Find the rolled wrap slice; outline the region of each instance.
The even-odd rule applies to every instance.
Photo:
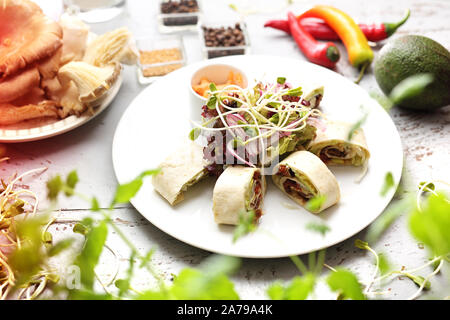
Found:
[[[203,148],[187,138],[186,141],[180,145],[181,146],[169,156],[165,160],[159,167],[161,170],[159,174],[153,176],[152,181],[155,190],[173,206],[184,200],[184,193],[187,189],[195,184],[208,175],[206,168],[205,170],[206,163],[203,157]]]
[[[218,179],[214,188],[213,195],[213,211],[216,223],[220,224],[237,225],[239,221],[240,212],[254,210],[256,219],[259,219],[262,214],[262,207],[263,199],[266,189],[266,182],[264,177],[261,173],[261,169],[241,166],[228,166]]]
[[[309,210],[306,205],[309,200],[317,197],[324,196],[324,200],[318,208],[312,208],[312,213],[318,213],[332,206],[338,202],[340,198],[340,189],[337,180],[325,164],[315,155],[307,151],[297,151],[278,164],[274,169],[272,177],[273,181],[278,188],[289,196],[295,202]]]
[[[318,156],[326,165],[342,165],[365,166],[370,157],[370,153],[368,148],[363,130],[359,128],[353,132],[351,140],[348,140],[349,134],[354,124],[332,121],[330,121],[325,124],[323,130],[317,130],[317,136],[309,145],[307,150]]]
[[[313,109],[319,107],[320,104],[322,100],[324,93],[324,87],[322,86],[316,86],[318,87],[304,88],[305,93],[302,97],[301,104],[307,107],[309,107]]]

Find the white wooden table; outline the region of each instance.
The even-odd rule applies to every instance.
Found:
[[[116,182],[111,159],[111,146],[115,129],[123,113],[130,103],[145,87],[137,83],[135,67],[126,67],[124,71],[124,83],[116,99],[106,111],[89,123],[69,133],[42,141],[7,145],[8,155],[11,159],[0,167],[1,177],[6,178],[16,172],[21,173],[34,168],[47,167],[47,171],[40,176],[24,180],[23,184],[38,192],[41,199],[46,199],[45,182],[55,174],[64,175],[76,168],[80,179],[78,190],[82,193],[96,196],[102,205],[108,206],[116,188]],[[450,173],[448,167],[450,152],[450,108],[446,107],[432,114],[415,113],[399,109],[392,110],[391,115],[401,135],[405,157],[405,166],[414,183],[433,178],[450,181]],[[322,0],[318,1],[297,1],[288,8],[298,13],[314,4],[331,4],[345,11],[360,22],[396,21],[403,16],[407,8],[411,9],[411,18],[395,35],[418,34],[431,37],[450,49],[450,2],[444,0],[438,1],[402,0],[363,1],[351,0]],[[166,235],[148,222],[130,204],[115,208],[114,219],[126,235],[144,252],[153,247],[158,248],[153,261],[162,276],[170,282],[171,275],[186,267],[196,267],[209,253],[192,247]],[[232,2],[244,8],[264,8],[264,12],[254,13],[245,17],[250,33],[252,54],[268,54],[305,59],[293,40],[278,31],[263,28],[263,23],[270,18],[284,17],[287,9],[280,6],[285,1],[229,1],[209,0],[204,2],[204,12],[215,17],[240,17],[227,6]],[[232,277],[239,295],[245,299],[266,299],[266,287],[275,280],[288,280],[299,273],[289,258],[281,259],[244,259],[239,272]],[[385,253],[395,268],[420,266],[428,259],[426,250],[409,235],[406,219],[403,215],[385,233],[373,247]],[[92,31],[100,33],[125,25],[137,36],[157,34],[155,14],[157,9],[156,1],[128,0],[126,12],[116,19],[105,23],[92,25]],[[328,249],[326,263],[333,267],[338,266],[348,268],[360,276],[361,280],[369,279],[373,270],[373,257],[367,252],[354,247],[354,239],[365,239],[366,229],[355,236]],[[67,199],[61,198],[59,216],[64,218],[77,219],[89,213],[89,204],[78,198]],[[390,291],[383,299],[406,299],[418,288],[410,281],[397,280],[386,286]],[[183,34],[189,63],[201,60],[200,43],[197,34]],[[120,241],[115,234],[111,234],[107,242],[120,256],[120,272],[126,271],[128,249]],[[353,80],[357,77],[357,70],[349,66],[344,46],[338,44],[342,56],[336,71]],[[115,272],[114,258],[106,252],[98,271],[105,280]],[[360,85],[368,91],[381,93],[370,69]],[[73,235],[69,225],[54,225],[51,229],[56,239]],[[440,285],[438,277],[431,292],[441,297],[449,294],[450,288]],[[142,288],[152,283],[151,277],[143,274],[137,279],[136,288]],[[335,298],[319,288],[317,299]],[[45,208],[47,202],[43,201],[40,208]]]

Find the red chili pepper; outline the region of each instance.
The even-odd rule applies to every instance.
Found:
[[[319,42],[314,39],[312,35],[305,31],[304,29],[297,20],[296,16],[292,12],[288,12],[288,24],[290,32],[297,44],[308,60],[316,64],[326,67],[330,68],[334,68],[336,64],[340,57],[339,51],[333,42],[329,42],[325,43]]]
[[[401,26],[408,20],[410,13],[409,9],[406,15],[401,21],[394,23],[361,24],[358,25],[366,37],[368,41],[377,42],[383,40],[391,36]],[[311,18],[300,19],[301,26],[316,39],[321,40],[339,40],[339,37],[334,30],[329,27],[323,20]],[[280,30],[290,34],[288,20],[269,20],[264,25],[264,27],[268,27]]]

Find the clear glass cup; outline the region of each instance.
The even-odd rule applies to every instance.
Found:
[[[137,65],[138,82],[143,85],[151,83],[167,74],[180,68],[186,65],[186,54],[184,45],[181,37],[173,35],[174,36],[156,36],[137,38],[136,41],[137,48],[139,52],[139,59]],[[141,60],[142,55],[142,51],[151,52],[172,51],[177,50],[179,54],[179,59],[173,60],[172,59],[151,63],[146,63]]]
[[[91,23],[95,23],[108,21],[114,18],[123,12],[125,6],[126,0],[64,0],[64,4],[71,13],[77,14],[80,18],[86,22]]]
[[[227,19],[220,20],[218,19],[214,19],[204,18],[199,25],[198,29],[198,33],[201,44],[202,55],[204,59],[210,59],[218,57],[228,56],[233,55],[242,55],[249,54],[251,49],[250,40],[246,24],[246,22]],[[244,37],[244,44],[240,45],[224,47],[212,46],[206,46],[205,36],[204,32],[203,27],[211,28],[232,27],[237,24],[239,25]]]
[[[160,0],[158,4],[159,8],[158,9],[159,14],[157,14],[157,24],[159,32],[163,34],[182,32],[187,31],[197,31],[198,26],[200,22],[202,14],[202,5],[200,0],[195,0],[198,7],[197,11],[182,13],[161,13],[161,7],[164,3],[171,2],[168,0]],[[180,2],[179,0],[172,2]]]

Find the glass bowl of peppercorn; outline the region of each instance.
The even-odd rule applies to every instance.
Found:
[[[245,22],[215,21],[214,22],[202,21],[202,23],[199,27],[199,34],[202,45],[203,58],[208,59],[232,55],[242,55],[250,53],[250,42],[247,29]]]
[[[196,31],[200,22],[201,10],[200,0],[160,0],[159,7],[160,5],[160,12],[157,17],[158,28],[161,33],[168,33],[186,31]]]

